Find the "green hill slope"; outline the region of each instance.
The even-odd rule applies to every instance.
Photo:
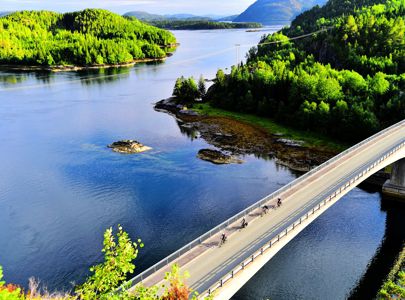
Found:
[[[215,107],[269,117],[287,125],[301,129],[315,131],[343,140],[353,142],[369,136],[375,132],[405,118],[405,0],[388,0],[381,4],[365,7],[361,5],[377,2],[372,0],[330,0],[323,9],[318,8],[300,16],[292,23],[292,27],[277,33],[263,37],[261,45],[250,50],[247,64],[234,67],[229,75],[219,70],[214,84],[210,89],[205,100]],[[326,27],[330,30],[297,40],[289,40],[286,34],[291,37],[307,32],[318,30]]]
[[[42,65],[46,66],[65,65],[88,66],[110,64],[123,64],[147,58],[164,58],[166,54],[164,46],[172,44],[176,42],[175,38],[170,32],[156,28],[134,19],[130,20],[108,11],[96,9],[88,9],[83,11],[63,14],[46,11],[26,11],[16,12],[4,17],[0,18],[0,64],[27,65]]]

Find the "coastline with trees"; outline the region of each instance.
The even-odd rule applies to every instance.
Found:
[[[134,19],[130,20],[121,16],[105,10],[97,9],[87,9],[82,11],[62,14],[48,11],[24,11],[16,12],[0,18],[0,66],[7,69],[34,70],[76,70],[86,68],[98,68],[131,65],[138,62],[144,62],[165,59],[177,45],[176,39],[172,33],[149,25]]]
[[[259,29],[263,27],[262,24],[255,22],[223,22],[208,20],[154,20],[150,21],[147,21],[147,23],[153,26],[164,29],[173,30],[206,30],[229,29]]]
[[[215,108],[267,118],[287,126],[315,132],[343,142],[352,143],[360,140],[405,118],[405,0],[388,1],[384,4],[375,4],[370,0],[362,7],[346,11],[343,1],[328,2],[327,9],[314,9],[317,13],[308,12],[294,20],[292,27],[264,37],[257,46],[249,51],[247,63],[232,67],[230,74],[225,74],[222,70],[218,70],[214,83],[209,89],[202,101]],[[316,31],[329,26],[329,31],[320,32],[299,40],[290,40],[291,37]],[[329,19],[324,18],[331,10],[337,14]]]

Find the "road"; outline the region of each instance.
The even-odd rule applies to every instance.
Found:
[[[261,216],[261,210],[257,209],[248,215],[247,219],[249,226],[244,229],[240,229],[240,220],[230,225],[225,231],[228,237],[227,242],[219,248],[220,232],[200,245],[195,247],[183,255],[178,261],[182,271],[188,270],[190,277],[187,282],[190,287],[200,293],[205,292],[213,285],[264,245],[313,207],[335,192],[339,186],[359,173],[367,165],[376,161],[388,151],[404,141],[405,135],[405,123],[393,129],[387,133],[376,138],[325,167],[292,187],[279,196],[283,201],[282,206]],[[168,271],[167,267],[156,272],[142,282],[146,285],[157,284],[163,277],[164,271]],[[270,204],[275,203],[275,199]]]

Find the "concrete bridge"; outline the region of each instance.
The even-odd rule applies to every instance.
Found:
[[[194,290],[199,292],[201,299],[213,293],[216,299],[229,299],[281,249],[307,226],[346,194],[373,174],[389,165],[396,163],[393,168],[393,175],[390,182],[386,184],[384,190],[391,195],[404,195],[405,149],[405,120],[356,145],[316,168],[253,205],[190,243],[137,276],[130,281],[133,286],[140,283],[148,286],[161,283],[165,272],[169,271],[172,265],[176,263],[180,266],[182,271],[187,271],[191,274],[187,283]],[[263,205],[274,206],[279,198],[283,200],[282,206],[276,209],[270,209],[267,214],[262,214]],[[225,232],[228,237],[227,242],[219,248],[220,235]],[[247,228],[241,229],[241,221],[244,217],[249,224]]]

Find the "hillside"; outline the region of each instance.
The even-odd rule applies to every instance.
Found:
[[[362,4],[376,3],[376,0],[330,0],[323,10],[315,9],[316,14],[304,14],[294,21],[292,27],[277,33],[263,37],[260,43],[266,44],[250,50],[247,64],[233,67],[230,74],[225,74],[222,70],[218,71],[214,84],[209,90],[205,99],[213,106],[228,110],[264,116],[296,128],[318,132],[341,140],[353,142],[363,139],[380,130],[405,118],[405,0],[383,1],[386,3],[362,7]],[[308,37],[292,41],[285,35],[294,36],[304,31],[321,29],[326,27],[330,30]]]
[[[142,21],[148,21],[163,20],[167,19],[165,16],[156,14],[152,14],[144,11],[132,11],[124,14],[125,17],[134,17]]]
[[[34,65],[51,66],[64,65],[87,66],[110,65],[131,63],[137,60],[162,58],[166,56],[166,46],[176,43],[175,37],[169,32],[150,26],[135,19],[131,20],[105,10],[93,9],[87,9],[83,11],[62,14],[48,11],[27,11],[15,12],[0,19],[0,64],[7,65]]]
[[[323,19],[328,22],[333,22],[334,18],[341,16],[344,14],[349,14],[363,7],[371,6],[377,4],[386,3],[386,0],[357,0],[353,1],[349,0],[336,0],[332,1],[328,1],[325,5],[321,6],[315,6],[297,16],[292,22],[290,27],[284,33],[291,34],[297,34],[309,32],[317,28],[318,28],[317,21]]]
[[[152,14],[147,12],[141,11],[132,11],[124,14],[125,17],[134,17],[138,19],[146,22],[155,21],[177,21],[194,20],[198,20],[211,21],[216,19],[211,16],[200,16],[189,14],[165,14],[167,15]]]
[[[254,3],[245,11],[234,20],[236,22],[257,22],[261,23],[265,25],[278,25],[287,24],[297,15],[305,10],[314,6],[315,5],[323,5],[327,0],[259,0]]]
[[[200,20],[188,19],[186,20],[158,20],[144,21],[149,24],[159,28],[171,30],[202,30],[225,29],[253,29],[260,28],[263,26],[259,23],[248,22],[244,23],[222,22],[206,20]]]

